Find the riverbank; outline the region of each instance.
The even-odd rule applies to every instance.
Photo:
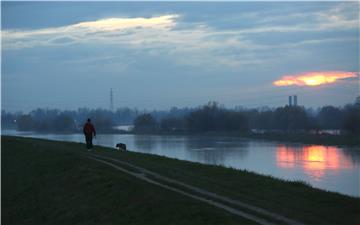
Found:
[[[83,157],[88,154],[80,144],[11,137],[2,137],[3,191],[3,219],[9,223],[16,224],[41,224],[46,222],[69,224],[209,224],[251,224],[251,222],[207,205],[187,198],[140,181]],[[309,224],[355,224],[359,219],[359,199],[312,188],[300,182],[288,182],[248,172],[172,159],[153,155],[129,152],[109,151],[111,148],[97,147],[93,153],[125,161],[180,181],[233,199],[242,201]]]

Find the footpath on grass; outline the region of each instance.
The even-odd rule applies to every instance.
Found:
[[[14,137],[2,137],[3,211],[3,220],[9,224],[44,224],[48,222],[67,224],[356,224],[360,217],[360,199],[315,189],[299,182],[288,182],[253,173],[216,166],[206,165],[140,153],[114,151],[114,149],[96,146],[94,151],[88,153],[82,144]]]
[[[2,213],[1,224],[15,224],[24,225],[53,224],[90,225],[97,224],[116,225],[120,224],[133,225],[165,225],[169,224],[176,225],[190,224],[205,225],[216,225],[221,224],[225,225],[246,224],[253,225],[257,223],[219,209],[210,205],[138,179],[83,156],[87,153],[82,144],[68,143],[26,138],[11,138],[2,136]]]
[[[294,225],[302,225],[303,223],[290,219],[278,214],[270,212],[261,208],[222,196],[184,183],[176,180],[165,177],[159,174],[123,161],[95,154],[92,154],[88,157],[97,161],[103,163],[123,172],[145,181],[186,196],[209,204],[250,220],[263,225],[271,225],[276,223],[270,222],[271,221],[276,221],[282,223]],[[268,217],[270,221],[264,219],[261,217]],[[130,170],[124,168],[124,166],[130,168]],[[246,211],[252,212],[248,214]]]

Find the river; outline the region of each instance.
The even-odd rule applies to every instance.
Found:
[[[351,148],[317,145],[310,145],[291,143],[285,143],[230,137],[188,136],[165,136],[149,135],[99,134],[94,140],[94,144],[110,147],[114,147],[119,142],[125,143],[130,151],[153,154],[190,161],[223,166],[246,170],[287,180],[294,180],[303,181],[316,188],[332,191],[352,196],[360,197],[360,148]],[[1,134],[10,135],[41,138],[55,140],[78,142],[84,142],[84,138],[82,134],[41,134],[30,132],[20,132],[12,130],[3,130]]]

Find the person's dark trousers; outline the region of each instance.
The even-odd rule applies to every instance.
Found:
[[[92,139],[93,138],[92,134],[85,134],[86,143],[87,149],[89,149],[93,148]]]

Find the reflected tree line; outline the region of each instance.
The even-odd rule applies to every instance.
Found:
[[[114,127],[121,125],[134,125],[133,132],[140,133],[195,133],[218,132],[247,132],[251,131],[264,132],[270,131],[287,132],[318,132],[322,130],[340,130],[346,133],[360,134],[360,102],[358,101],[353,104],[348,104],[343,107],[325,106],[315,110],[310,108],[305,108],[301,106],[286,106],[274,108],[265,107],[254,109],[247,109],[239,107],[229,109],[222,106],[215,102],[210,102],[202,106],[195,108],[178,108],[174,107],[169,110],[157,111],[140,111],[136,109],[121,108],[113,112],[109,110],[99,109],[92,110],[85,108],[71,111],[69,110],[64,111],[49,109],[38,109],[26,114],[20,112],[14,113],[10,113],[3,110],[1,116],[3,129],[10,128],[22,131],[61,132],[77,132],[81,131],[82,125],[87,118],[91,118],[98,131],[107,132],[115,132]]]

